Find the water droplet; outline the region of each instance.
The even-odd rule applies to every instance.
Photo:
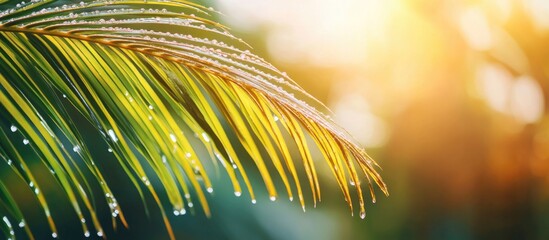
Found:
[[[293,201],[293,197],[289,197],[289,200],[292,201]]]
[[[23,139],[23,144],[25,145],[29,144],[29,140],[27,139]]]
[[[39,189],[37,188],[36,187],[34,191],[37,196],[39,193]]]
[[[185,152],[185,156],[188,158],[190,158],[192,156],[191,153],[187,152],[186,154]]]
[[[256,204],[257,203],[256,199],[253,199],[251,200],[252,204]]]
[[[213,192],[213,188],[212,187],[208,187],[207,190],[207,192],[212,193]]]
[[[76,152],[80,152],[80,146],[76,145],[73,147],[73,151]]]
[[[186,210],[184,208],[180,210],[179,213],[181,215],[185,215],[186,214]]]
[[[57,238],[58,234],[57,236],[57,233],[54,232],[51,234],[53,238]]]
[[[194,205],[192,202],[190,202],[186,205],[188,205],[188,207],[192,208]]]
[[[278,116],[274,115],[276,116],[273,116],[273,118],[275,122],[279,120]]]
[[[152,105],[150,105],[147,107],[151,110],[155,109],[154,108]]]
[[[109,135],[114,142],[117,142],[118,140],[118,139],[113,129],[109,129],[108,132]]]
[[[23,221],[22,219],[18,225],[20,228],[23,228],[25,225],[24,219]]]
[[[360,214],[360,218],[363,219],[364,219],[366,215],[365,211],[361,211]]]
[[[175,143],[177,140],[174,134],[170,134],[170,136],[171,140]]]
[[[173,212],[175,216],[179,216],[180,214],[181,213],[177,210],[174,210]]]
[[[350,182],[350,185],[355,186],[355,183],[352,179]]]
[[[87,230],[84,234],[84,235],[86,238],[90,237],[90,232],[88,231]]]
[[[211,141],[210,140],[208,136],[204,131],[202,134],[203,139],[207,142]]]
[[[276,199],[276,196],[270,196],[270,200],[273,201],[277,200]]]
[[[236,191],[234,192],[235,196],[240,197],[241,196],[241,192],[240,191]]]
[[[86,222],[85,218],[81,218],[81,222],[84,223]]]
[[[108,152],[113,152],[112,148],[108,148]]]
[[[103,232],[102,231],[98,231],[97,234],[97,236],[102,237],[103,236]]]
[[[18,129],[16,126],[12,125],[11,125],[10,129],[12,132],[16,132]]]

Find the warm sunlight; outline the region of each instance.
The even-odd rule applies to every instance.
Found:
[[[362,232],[373,239],[503,239],[513,236],[523,239],[549,239],[549,232],[545,226],[548,220],[549,182],[549,103],[549,0],[515,0],[433,1],[401,0],[391,1],[331,0],[311,1],[225,0],[217,2],[220,10],[227,13],[224,19],[246,34],[259,31],[264,32],[257,41],[270,58],[305,88],[321,98],[334,111],[334,120],[344,126],[363,146],[374,151],[385,171],[400,172],[389,184],[396,186],[386,210],[376,216],[388,216],[375,227]]]

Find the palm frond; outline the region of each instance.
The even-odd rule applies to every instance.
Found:
[[[162,211],[166,228],[173,239],[167,212],[182,215],[198,201],[206,215],[210,214],[205,192],[213,192],[207,158],[200,155],[199,147],[205,149],[214,165],[221,164],[238,196],[246,189],[253,203],[256,199],[248,173],[250,160],[256,167],[273,201],[278,195],[273,174],[279,176],[291,200],[295,193],[304,209],[305,201],[299,170],[304,169],[315,204],[320,198],[320,187],[311,148],[313,142],[325,158],[351,209],[353,204],[349,182],[353,183],[357,190],[361,218],[365,212],[360,176],[365,175],[374,202],[373,180],[386,195],[386,186],[374,168],[377,164],[355,144],[350,136],[320,111],[328,111],[286,75],[262,59],[250,53],[246,44],[229,33],[226,27],[211,20],[217,12],[194,3],[180,0],[145,1],[125,0],[88,1],[32,0],[27,2],[0,3],[0,155],[2,167],[28,184],[42,207],[53,237],[57,237],[57,227],[51,216],[49,202],[41,191],[41,185],[29,163],[31,158],[47,167],[70,201],[73,209],[80,218],[84,235],[89,236],[92,230],[102,237],[103,231],[92,196],[92,185],[98,184],[110,208],[114,224],[127,225],[123,212],[95,155],[97,147],[87,142],[74,115],[75,111],[102,136],[108,152],[112,153],[141,195],[146,191],[152,194],[159,208],[163,208],[163,196],[157,193],[160,188],[165,189],[167,200],[174,209]],[[32,235],[12,194],[0,177],[0,209],[5,223],[1,229],[7,237],[13,237],[13,225],[25,226],[28,236]],[[298,157],[291,154],[292,148],[298,149]]]

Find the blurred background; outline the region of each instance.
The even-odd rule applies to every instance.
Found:
[[[226,178],[213,176],[215,193],[208,197],[213,216],[207,219],[198,207],[196,213],[183,216],[169,215],[175,234],[183,239],[496,239],[549,239],[549,0],[438,0],[210,0],[201,2],[222,12],[219,21],[232,28],[232,32],[254,47],[254,52],[287,73],[306,90],[333,110],[334,119],[348,130],[379,164],[391,195],[385,198],[379,190],[377,203],[367,205],[366,219],[351,215],[338,186],[325,166],[320,166],[322,201],[314,209],[310,196],[307,200],[307,212],[303,213],[298,202],[290,202],[285,196],[272,203],[263,191],[261,178],[253,175],[258,199],[254,206],[248,196],[236,197]],[[104,233],[112,239],[167,239],[161,215],[150,194],[145,193],[144,201],[119,167],[110,167],[115,160],[107,151],[96,151],[101,164],[129,223],[129,229],[120,226],[116,230],[109,224],[111,220],[107,204],[98,196],[97,210],[106,228]],[[62,239],[80,239],[82,235],[76,215],[65,208],[70,202],[60,196],[52,208]],[[25,213],[39,240],[51,234],[35,200],[31,190],[21,185],[16,199],[25,205]],[[98,149],[108,149],[90,124],[86,138]],[[5,169],[0,169],[6,183],[18,178]],[[54,198],[60,187],[52,185],[42,190]],[[43,169],[43,178],[53,178]]]
[[[328,199],[304,214],[298,212],[278,213],[287,223],[258,218],[259,225],[268,222],[265,232],[274,232],[269,238],[288,239],[549,239],[549,0],[470,0],[466,1],[444,0],[300,0],[221,0],[213,2],[214,7],[225,14],[220,20],[256,49],[256,53],[271,62],[332,109],[336,120],[356,138],[383,167],[382,174],[390,188],[391,196],[368,206],[366,220],[350,217],[338,190],[328,182],[323,197],[333,196],[334,200]],[[285,202],[275,207],[285,209]],[[290,207],[297,211],[296,203]]]

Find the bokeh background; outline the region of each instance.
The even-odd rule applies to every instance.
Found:
[[[254,47],[258,55],[264,56],[332,109],[336,120],[356,138],[383,167],[382,173],[390,188],[391,197],[381,197],[376,204],[368,206],[366,220],[350,217],[336,188],[328,188],[323,195],[334,195],[306,214],[291,212],[277,215],[284,220],[258,218],[259,223],[266,222],[272,238],[285,239],[296,237],[303,239],[549,239],[549,1],[543,0],[437,0],[300,0],[219,0],[213,5],[225,14],[222,20]],[[285,208],[284,202],[275,208]],[[290,208],[299,209],[293,203]]]
[[[326,166],[320,166],[322,201],[313,209],[311,198],[307,198],[307,212],[303,213],[298,202],[283,197],[272,203],[261,187],[261,178],[254,176],[258,203],[253,206],[246,195],[236,198],[226,178],[213,176],[215,193],[208,198],[213,216],[207,219],[197,207],[196,213],[183,216],[169,215],[176,235],[184,239],[511,239],[549,239],[549,1],[545,0],[386,0],[209,0],[201,2],[222,12],[218,20],[231,28],[233,33],[254,47],[253,51],[285,72],[305,89],[332,109],[335,120],[345,127],[380,165],[391,195],[385,198],[379,190],[377,203],[367,205],[366,219],[352,216],[337,185]],[[145,193],[144,202],[120,168],[108,166],[116,161],[105,151],[97,151],[98,157],[129,223],[129,229],[111,227],[108,207],[98,195],[97,211],[106,228],[104,233],[112,239],[164,239],[168,238],[160,213],[151,196]],[[46,184],[43,191],[56,201],[51,207],[64,239],[80,239],[82,235],[76,215],[66,210],[70,203],[60,195],[59,186]],[[52,235],[30,189],[21,184],[17,196],[39,240]],[[82,127],[88,142],[98,149],[108,149],[91,125]],[[5,168],[0,170],[6,183],[17,180]],[[45,169],[41,176],[54,182]]]

